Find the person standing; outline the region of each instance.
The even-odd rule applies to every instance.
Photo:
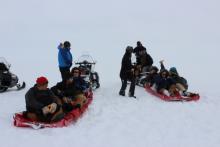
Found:
[[[137,45],[133,50],[134,55],[135,53],[136,58],[136,62],[138,63],[142,62],[139,60],[141,60],[141,56],[144,51],[146,52],[146,48],[144,47],[140,41],[137,41]]]
[[[68,74],[70,74],[70,69],[72,65],[72,55],[70,51],[71,47],[70,49],[71,45],[69,41],[65,41],[64,43],[60,43],[60,45],[58,47],[59,52],[58,53],[58,57],[59,69],[61,73],[62,80],[64,81],[67,77]]]
[[[126,51],[122,59],[120,74],[120,79],[121,77],[122,84],[121,88],[119,92],[119,95],[124,96],[125,96],[125,92],[127,85],[127,81],[130,80],[131,82],[129,92],[129,97],[132,97],[137,98],[134,96],[135,86],[135,79],[134,68],[132,64],[131,60],[133,49],[133,47],[129,46],[127,46]]]

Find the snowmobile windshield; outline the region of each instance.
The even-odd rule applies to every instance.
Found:
[[[77,63],[90,63],[95,64],[95,61],[94,60],[90,55],[86,54],[81,56],[80,56],[76,62]]]
[[[1,57],[0,58],[0,70],[5,71],[5,70],[9,70],[10,66],[10,65],[6,60],[5,58]]]

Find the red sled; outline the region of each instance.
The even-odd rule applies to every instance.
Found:
[[[14,118],[13,116],[14,122],[14,126],[19,127],[27,127],[35,129],[46,128],[51,128],[64,127],[68,126],[74,122],[79,119],[86,110],[91,103],[93,99],[93,94],[92,92],[88,92],[87,94],[86,92],[87,102],[81,109],[78,108],[73,110],[65,115],[64,118],[57,122],[52,123],[48,123],[33,121],[29,119],[24,117],[23,112],[17,113],[15,113]]]
[[[180,95],[174,96],[167,96],[159,93],[155,91],[149,86],[145,86],[145,90],[151,94],[158,97],[163,100],[166,101],[196,101],[200,99],[200,98],[199,94],[193,94],[189,96],[183,96],[179,94]]]

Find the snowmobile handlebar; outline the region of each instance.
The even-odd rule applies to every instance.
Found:
[[[76,65],[95,65],[97,63],[93,62],[75,62]]]

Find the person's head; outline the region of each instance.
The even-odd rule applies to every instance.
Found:
[[[139,41],[137,41],[137,46],[142,46],[142,43]]]
[[[40,90],[46,90],[48,86],[48,79],[46,77],[42,76],[40,77],[38,77],[36,81],[37,88]]]
[[[178,76],[178,73],[176,68],[174,67],[172,67],[169,69],[170,75],[174,75]]]
[[[165,69],[160,72],[160,76],[163,78],[167,78],[169,76],[169,72]]]
[[[79,77],[80,75],[80,69],[76,67],[74,67],[71,71],[72,76],[75,77]]]
[[[131,54],[133,51],[133,47],[131,46],[127,46],[126,49],[126,53],[127,53]]]
[[[64,45],[64,48],[66,48],[70,49],[71,45],[69,41],[65,41],[63,45]]]
[[[152,66],[150,69],[150,74],[153,74],[158,72],[158,68],[156,66]]]

